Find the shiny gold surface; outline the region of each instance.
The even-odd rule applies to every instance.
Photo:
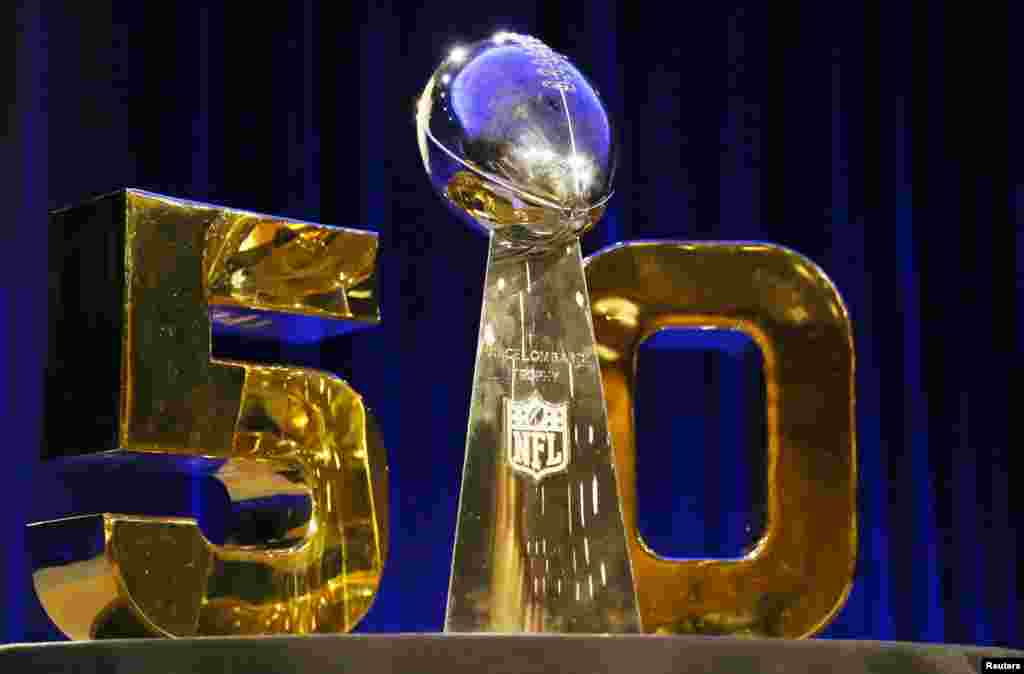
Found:
[[[805,637],[823,628],[841,607],[851,588],[856,556],[856,446],[854,416],[854,351],[850,322],[838,291],[817,266],[797,253],[770,244],[669,242],[632,242],[612,247],[588,258],[586,273],[592,303],[594,327],[615,452],[623,510],[644,629],[649,632]],[[745,558],[736,560],[664,559],[648,548],[637,529],[634,406],[637,349],[648,336],[667,328],[717,328],[743,331],[758,344],[764,356],[767,410],[767,524],[761,540]],[[639,448],[640,452],[681,451],[668,446]]]
[[[211,304],[235,306],[376,322],[380,319],[379,305],[373,286],[377,249],[377,237],[362,231],[325,227],[234,212],[232,216],[219,218],[211,224],[207,237],[203,268]]]
[[[372,285],[378,240],[374,234],[279,219],[135,191],[126,192],[125,251],[119,441],[121,451],[228,459],[218,474],[234,501],[288,494],[309,496],[312,517],[269,541],[211,545],[192,519],[102,515],[102,544],[91,558],[34,570],[34,582],[43,606],[60,629],[73,638],[111,636],[109,617],[127,610],[147,634],[170,636],[348,631],[367,611],[376,592],[387,547],[387,469],[380,439],[359,394],[338,377],[314,370],[214,360],[210,355],[210,305],[229,304],[259,310],[377,321],[380,314]],[[32,525],[58,529],[83,523],[71,518]]]

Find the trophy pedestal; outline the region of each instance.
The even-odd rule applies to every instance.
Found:
[[[0,672],[74,671],[80,674],[180,674],[263,673],[332,674],[337,672],[447,674],[584,672],[588,674],[637,672],[638,668],[646,674],[678,674],[682,672],[711,672],[729,674],[829,671],[838,674],[886,671],[962,674],[980,671],[981,657],[1024,657],[1024,652],[992,648],[868,641],[739,639],[723,637],[629,635],[615,636],[587,635],[402,634],[398,635],[333,635],[298,637],[243,637],[164,640],[117,640],[0,646]]]
[[[492,236],[484,295],[445,628],[445,632],[520,633],[640,633],[640,623],[615,474],[613,454],[579,241],[575,239],[529,256],[507,254],[496,236]]]

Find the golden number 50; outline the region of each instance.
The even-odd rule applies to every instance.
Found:
[[[53,215],[51,233],[51,320],[44,454],[135,453],[223,459],[217,475],[235,501],[296,494],[310,499],[311,517],[257,544],[211,545],[192,519],[105,514],[30,524],[29,540],[70,539],[89,531],[96,542],[79,558],[36,558],[32,577],[41,602],[57,626],[71,638],[91,638],[109,627],[114,616],[126,614],[148,634],[173,636],[340,631],[350,629],[367,610],[377,590],[387,545],[387,475],[382,445],[360,396],[344,382],[322,371],[214,360],[210,356],[210,306],[377,322],[379,314],[374,285],[377,239],[373,234],[285,220],[128,190]],[[649,631],[803,637],[826,625],[849,593],[856,551],[856,460],[853,412],[853,345],[847,312],[832,284],[812,263],[791,251],[765,244],[654,242],[618,245],[587,260],[587,275],[625,519],[644,627]],[[764,354],[768,410],[768,519],[765,534],[749,555],[739,560],[667,560],[648,549],[637,530],[633,412],[636,349],[654,331],[670,328],[731,328],[751,335]],[[90,354],[79,347],[82,334],[107,341]]]

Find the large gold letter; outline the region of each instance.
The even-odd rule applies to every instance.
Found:
[[[325,227],[128,190],[52,215],[50,239],[51,323],[43,456],[109,452],[143,461],[151,455],[220,459],[217,475],[234,502],[290,496],[307,499],[309,515],[262,540],[211,545],[193,519],[109,514],[74,517],[29,525],[34,586],[50,618],[71,639],[117,634],[112,622],[132,622],[146,634],[170,636],[326,632],[350,629],[370,607],[382,570],[387,540],[387,492],[384,450],[360,395],[337,377],[317,370],[212,360],[210,307],[221,306],[235,325],[271,326],[293,314],[375,323],[380,320],[375,285],[377,237],[371,233]],[[80,553],[48,558],[32,542],[56,539]]]
[[[791,251],[768,244],[665,242],[637,242],[612,247],[589,258],[586,273],[592,301],[594,326],[615,449],[623,509],[644,628],[652,632],[801,637],[821,629],[842,606],[851,587],[856,554],[856,450],[854,416],[854,350],[847,312],[833,284],[811,261]],[[763,538],[745,558],[736,560],[668,560],[647,548],[637,530],[635,448],[633,420],[636,350],[644,339],[664,328],[710,328],[738,330],[750,336],[762,349],[765,367],[768,436],[767,523]],[[671,446],[640,451],[676,451]]]

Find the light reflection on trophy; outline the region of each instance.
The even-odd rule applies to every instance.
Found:
[[[640,621],[620,507],[613,455],[578,237],[598,221],[611,194],[616,152],[611,124],[596,91],[572,64],[535,38],[502,32],[490,39],[452,50],[429,80],[417,104],[418,146],[433,186],[460,217],[491,236],[446,619],[446,631],[639,632]]]

